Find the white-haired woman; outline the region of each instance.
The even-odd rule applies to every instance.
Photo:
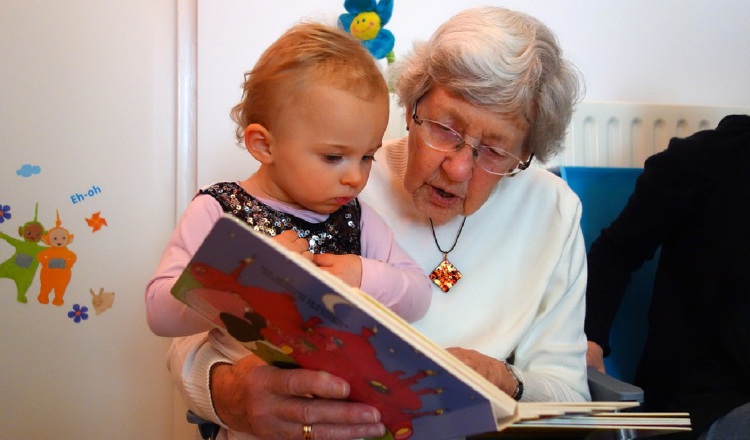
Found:
[[[585,248],[579,226],[581,207],[577,198],[561,180],[539,167],[528,167],[533,159],[544,162],[558,152],[582,85],[576,71],[563,57],[553,32],[531,16],[497,7],[464,10],[440,27],[427,42],[419,44],[393,68],[396,93],[405,109],[408,137],[382,147],[363,196],[390,224],[398,241],[435,281],[432,303],[426,317],[413,325],[513,397],[525,401],[583,401],[589,399],[585,368],[586,339],[583,331],[586,272]],[[383,435],[384,428],[374,407],[345,401],[349,388],[344,380],[323,372],[304,370],[281,370],[264,364],[244,349],[219,354],[212,345],[216,332],[175,340],[169,355],[170,369],[190,408],[201,416],[220,424],[230,438],[348,439]]]

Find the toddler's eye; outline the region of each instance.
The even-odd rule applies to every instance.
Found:
[[[338,155],[328,154],[326,155],[324,155],[324,160],[327,162],[333,163],[341,160],[343,158],[342,157]]]

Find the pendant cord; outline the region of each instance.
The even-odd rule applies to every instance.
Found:
[[[440,252],[446,257],[449,253],[454,250],[455,247],[463,229],[467,217],[464,217],[459,230],[457,234],[453,244],[448,251],[444,251],[440,246],[438,242],[434,228],[433,222],[431,218],[429,218],[431,229],[435,244]]]

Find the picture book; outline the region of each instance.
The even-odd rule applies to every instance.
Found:
[[[430,439],[459,438],[474,434],[501,430],[522,419],[517,402],[412,327],[405,321],[362,291],[352,287],[231,216],[225,215],[217,222],[172,289],[175,297],[200,313],[268,363],[283,368],[303,368],[327,371],[348,381],[351,388],[349,399],[369,404],[379,410],[390,439]],[[567,412],[552,404],[533,412],[534,420]],[[581,406],[575,406],[575,412],[582,412]],[[633,404],[615,404],[616,408]]]

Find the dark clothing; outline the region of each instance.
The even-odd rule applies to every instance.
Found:
[[[647,410],[656,411],[690,411],[693,427],[692,437],[696,437],[714,421],[734,408],[750,401],[750,116],[736,115],[724,118],[715,130],[702,131],[684,139],[672,138],[667,149],[649,158],[627,205],[618,217],[592,245],[588,257],[587,317],[585,327],[588,339],[597,342],[609,353],[609,329],[632,272],[653,256],[658,246],[662,246],[649,316],[648,338],[636,377],[636,384],[644,389]]]
[[[328,216],[325,221],[318,223],[312,223],[300,218],[272,208],[252,196],[236,183],[230,182],[220,182],[200,191],[200,193],[210,195],[218,201],[224,212],[229,213],[246,222],[255,230],[270,236],[274,236],[284,231],[291,229],[296,231],[299,237],[307,239],[309,243],[309,251],[314,254],[326,253],[339,255],[344,254],[361,254],[361,207],[356,199],[343,206]]]

